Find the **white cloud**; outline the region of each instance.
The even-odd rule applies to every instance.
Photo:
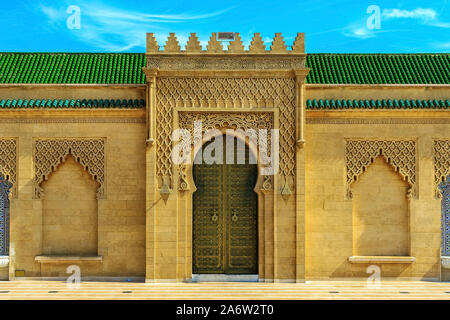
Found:
[[[353,26],[343,30],[343,34],[346,36],[351,37],[363,39],[371,38],[375,37],[375,32],[364,27]]]
[[[439,21],[438,13],[434,9],[428,8],[417,8],[413,10],[389,9],[384,9],[382,15],[383,18],[387,20],[390,19],[416,19],[421,20],[422,23],[426,25],[431,26],[443,28],[450,28],[450,23],[446,22]]]
[[[417,8],[415,9],[410,11],[406,10],[394,9],[387,9],[383,10],[383,12],[382,16],[387,19],[396,18],[410,18],[417,19],[432,20],[436,18],[437,14],[435,10],[434,9],[426,8]]]
[[[191,23],[216,17],[232,9],[230,8],[218,11],[203,13],[193,13],[183,12],[176,14],[153,14],[130,11],[119,8],[109,7],[92,3],[88,1],[79,1],[78,5],[81,9],[81,28],[77,30],[66,30],[73,36],[82,41],[99,48],[99,51],[112,51],[116,52],[125,51],[135,48],[145,48],[146,32],[154,32],[159,45],[163,46],[167,39],[169,32],[177,32],[177,27],[185,23]],[[50,25],[66,28],[65,20],[69,17],[65,12],[65,8],[56,8],[46,5],[38,5],[38,9],[46,16]],[[188,38],[182,34],[176,34],[180,44],[185,44]]]

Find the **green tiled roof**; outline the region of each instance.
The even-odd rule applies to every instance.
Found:
[[[325,110],[352,109],[450,109],[450,99],[442,100],[404,100],[398,99],[378,100],[345,100],[323,99],[325,100],[308,99],[306,102],[306,108],[309,110]]]
[[[145,78],[141,69],[145,62],[145,55],[140,53],[26,53],[0,53],[0,83],[72,84],[145,84]]]
[[[450,84],[450,54],[308,54],[306,64],[311,70],[307,78],[307,83],[328,84],[336,83],[341,84]]]
[[[145,84],[145,77],[141,69],[145,64],[145,54],[141,53],[0,53],[0,83],[73,84]],[[307,78],[307,83],[320,84],[450,84],[450,54],[307,54],[306,64],[311,70]]]
[[[73,100],[53,99],[32,99],[28,100],[16,99],[10,99],[6,100],[0,100],[0,108],[5,109],[26,109],[47,108],[51,109],[68,108],[73,108],[77,109],[82,108],[89,108],[93,109],[104,108],[126,108],[130,109],[145,108],[145,102],[143,99],[137,100],[138,99],[132,100],[94,99]]]

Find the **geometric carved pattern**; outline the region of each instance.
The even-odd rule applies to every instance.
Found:
[[[206,131],[219,128],[227,128],[236,130],[240,129],[244,131],[252,129],[259,135],[258,129],[267,129],[267,146],[265,139],[257,142],[264,144],[258,146],[260,150],[267,150],[267,156],[270,156],[271,136],[271,129],[273,129],[273,112],[219,112],[215,113],[207,112],[179,112],[179,127],[188,130],[192,138],[191,141],[192,144],[199,143],[198,137],[194,136],[194,122],[200,121],[202,125],[202,135],[204,135]],[[187,181],[186,165],[181,164],[179,173],[180,175],[179,190],[188,190],[189,188]],[[271,176],[264,176],[263,185],[265,189],[271,189]]]
[[[68,155],[72,155],[94,179],[100,185],[97,191],[97,198],[104,198],[105,194],[105,139],[98,139],[68,138],[52,138],[50,139],[39,139],[34,141],[35,191],[35,198],[40,198],[42,193],[42,189],[40,185],[43,181],[47,180],[50,174],[55,171],[58,165],[65,160]]]
[[[434,163],[434,186],[435,194],[436,198],[441,198],[442,194],[439,190],[439,184],[445,181],[446,177],[450,174],[450,140],[434,140],[434,153],[433,157]]]
[[[450,256],[450,174],[445,181],[441,182],[439,188],[442,193],[442,202],[441,229],[442,233],[441,242],[442,256]]]
[[[0,172],[12,185],[12,197],[17,197],[17,175],[16,171],[17,155],[17,139],[0,139]]]
[[[410,186],[407,196],[417,196],[416,163],[416,140],[374,140],[350,139],[346,141],[346,176],[347,198],[352,200],[352,195],[351,184],[356,181],[361,174],[367,170],[367,169],[377,156],[382,156],[394,169]]]
[[[9,201],[8,194],[12,186],[13,186],[11,182],[5,179],[4,175],[0,171],[0,255],[9,255]]]
[[[157,175],[170,184],[172,173],[171,153],[172,145],[170,138],[173,128],[173,108],[186,108],[186,111],[195,111],[194,107],[221,107],[228,108],[230,112],[239,112],[240,108],[261,107],[277,107],[280,111],[280,130],[280,175],[286,178],[290,177],[292,182],[295,172],[295,78],[210,78],[204,77],[200,78],[194,77],[163,77],[158,79],[156,96],[157,100],[157,153],[158,157],[157,166]]]

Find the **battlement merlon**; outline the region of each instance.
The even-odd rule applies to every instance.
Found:
[[[269,48],[266,47],[260,33],[255,33],[253,37],[248,50],[244,50],[244,46],[239,33],[235,33],[234,40],[230,41],[228,48],[224,49],[221,41],[217,41],[217,33],[212,33],[205,50],[200,43],[196,33],[191,33],[184,50],[182,50],[175,33],[170,33],[165,45],[161,48],[157,42],[153,33],[147,33],[146,50],[146,54],[150,55],[161,54],[248,54],[278,54],[301,55],[305,54],[305,33],[298,33],[289,51],[280,32],[276,33]]]

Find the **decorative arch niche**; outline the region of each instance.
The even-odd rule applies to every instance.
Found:
[[[442,139],[438,140],[434,140],[434,154],[433,158],[434,166],[434,182],[435,194],[436,198],[441,198],[443,194],[440,186],[445,185],[446,180],[450,175],[450,140]]]
[[[0,139],[0,173],[3,175],[4,179],[11,183],[11,197],[16,198],[17,196],[17,144],[18,146],[17,139],[12,138],[8,139]]]
[[[105,153],[105,139],[101,138],[97,139],[63,138],[39,139],[34,141],[34,164],[35,172],[34,185],[35,189],[34,198],[41,198],[42,192],[41,183],[48,179],[49,175],[54,172],[60,163],[64,162],[68,155],[72,155],[75,159],[93,178],[100,185],[97,191],[97,199],[105,198],[105,164],[106,160]]]
[[[373,163],[378,156],[382,156],[388,164],[390,164],[393,168],[410,186],[406,197],[417,197],[417,168],[416,164],[417,154],[417,144],[416,140],[382,140],[360,139],[346,139],[345,159],[346,167],[346,179],[347,199],[352,199],[353,197],[351,186],[353,182],[357,181],[360,175],[367,170],[368,166]]]

